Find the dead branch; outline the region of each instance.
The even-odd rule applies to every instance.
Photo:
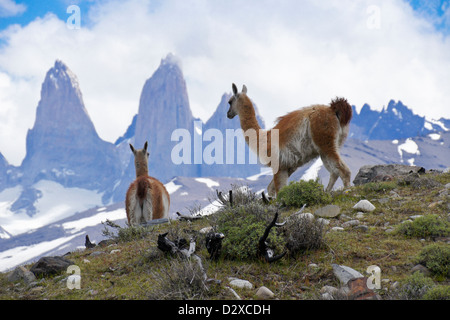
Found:
[[[273,198],[269,197],[266,196],[264,190],[262,193],[262,199],[264,203],[265,204],[269,204],[272,199]]]
[[[205,281],[208,279],[202,263],[201,259],[198,255],[194,254],[196,245],[192,238],[190,242],[189,249],[182,248],[181,246],[178,246],[172,241],[167,238],[167,233],[158,235],[157,246],[161,251],[179,255],[187,259],[191,258],[195,260],[199,266],[201,271],[202,271],[203,277]],[[183,243],[185,244],[187,242],[183,239],[181,239],[185,241],[175,241],[180,244]]]
[[[218,191],[216,188],[216,194],[221,204],[226,206],[227,205],[233,206],[233,197],[232,190],[229,190],[229,195],[228,199],[226,199],[221,191]]]
[[[190,216],[184,215],[178,212],[175,213],[178,215],[178,216],[180,220],[188,221],[192,221],[197,220],[203,218],[203,216]]]
[[[277,225],[278,212],[276,212],[274,218],[270,224],[267,227],[263,235],[259,240],[258,249],[260,254],[264,257],[267,262],[271,263],[281,259],[286,253],[286,251],[281,254],[274,256],[274,253],[272,249],[268,247],[268,245],[266,241],[272,228]]]
[[[206,236],[206,246],[207,250],[210,255],[210,259],[215,260],[217,260],[220,255],[221,250],[222,246],[222,241],[225,237],[223,233],[221,233],[209,232]]]

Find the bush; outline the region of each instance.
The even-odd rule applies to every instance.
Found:
[[[399,298],[405,300],[412,300],[421,299],[427,292],[429,290],[434,287],[434,283],[432,279],[427,277],[422,273],[418,271],[401,281],[401,285]]]
[[[168,265],[163,267],[158,271],[153,271],[152,273],[157,284],[153,288],[148,294],[148,299],[167,300],[198,300],[207,299],[212,293],[208,286],[202,270],[195,260],[181,258],[176,258],[168,260]]]
[[[434,287],[429,290],[423,295],[423,299],[428,300],[450,300],[450,286],[446,285],[439,285]]]
[[[450,246],[447,244],[434,243],[422,249],[417,258],[418,262],[426,266],[435,276],[440,277],[450,277]]]
[[[145,238],[151,234],[153,229],[152,227],[139,225],[135,226],[129,226],[124,228],[107,219],[106,221],[101,223],[104,225],[104,229],[102,231],[102,235],[117,243],[122,242],[127,242],[140,240]],[[108,228],[116,229],[118,233],[115,233]]]
[[[430,214],[422,217],[420,217],[411,222],[406,222],[398,226],[397,232],[405,235],[408,237],[416,237],[421,238],[446,236],[450,235],[450,224],[447,220],[442,219],[437,215]]]
[[[285,226],[283,227],[287,242],[286,246],[291,254],[294,256],[305,251],[317,249],[321,248],[324,244],[324,237],[325,231],[324,224],[320,222],[315,218],[301,217],[294,215],[289,218],[289,219]]]
[[[282,203],[287,206],[297,207],[300,208],[305,204],[308,206],[319,204],[329,204],[331,201],[331,195],[325,192],[323,185],[319,183],[318,179],[314,180],[305,181],[301,180],[296,182],[292,181],[286,186],[282,188],[278,193],[277,197],[277,201]]]
[[[272,206],[266,206],[258,202],[252,202],[244,205],[229,207],[224,207],[215,214],[213,225],[215,224],[215,230],[224,234],[225,237],[222,243],[222,252],[226,258],[242,260],[257,258],[259,254],[258,249],[258,243],[260,238],[264,233],[266,228],[272,220],[276,212],[276,208]],[[271,231],[267,240],[270,247],[278,254],[284,250],[285,241],[278,228],[274,227]]]

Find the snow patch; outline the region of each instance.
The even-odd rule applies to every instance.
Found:
[[[43,253],[48,252],[70,241],[76,237],[81,234],[75,234],[67,237],[64,237],[49,241],[44,241],[33,245],[16,247],[11,249],[0,252],[0,272],[4,272],[7,271],[40,255]]]
[[[174,182],[175,179],[171,180],[171,181],[164,185],[166,189],[169,194],[175,193],[178,189],[182,187],[182,185],[176,185]]]
[[[84,218],[78,220],[67,222],[62,224],[62,227],[70,233],[72,234],[80,232],[84,228],[98,225],[107,220],[113,221],[122,219],[126,218],[126,214],[125,209],[121,208],[123,209],[118,209],[113,211],[107,212],[101,212],[97,214],[90,217]]]
[[[318,174],[323,164],[321,158],[318,158],[306,171],[301,178],[301,180],[307,181],[310,180],[315,180],[318,176]]]
[[[426,119],[425,125],[427,125],[427,121],[429,123],[429,127],[430,125],[431,127],[430,131],[431,130],[433,129],[431,125],[432,124],[439,126],[445,131],[449,131],[450,129],[446,128],[444,124],[441,122],[437,120],[431,119]],[[427,126],[426,128],[428,129]]]
[[[217,187],[221,185],[218,182],[208,178],[195,178],[196,181],[202,183],[206,184],[209,188]]]
[[[0,195],[0,224],[4,230],[13,236],[39,228],[59,220],[67,218],[78,212],[82,212],[91,208],[101,206],[103,193],[99,193],[95,191],[78,188],[65,188],[60,184],[52,181],[42,180],[32,186],[34,188],[42,192],[42,196],[34,203],[36,210],[36,214],[31,217],[23,211],[15,212],[10,211],[10,207],[20,195],[21,189],[16,187],[4,190]]]
[[[410,154],[420,155],[420,151],[418,145],[410,138],[408,138],[405,142],[397,147],[398,152],[402,163],[404,162],[403,157],[403,152]],[[408,162],[411,163],[411,160],[412,160],[412,163],[414,163],[414,159],[413,159],[409,159]]]
[[[436,133],[431,133],[433,134],[430,134],[427,136],[433,140],[439,140],[441,137],[441,135]]]
[[[215,200],[210,204],[206,206],[199,211],[199,215],[203,216],[207,216],[212,214],[216,212],[223,206],[219,201]]]

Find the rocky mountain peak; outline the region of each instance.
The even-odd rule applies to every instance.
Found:
[[[116,170],[120,172],[119,162],[113,145],[100,139],[84,105],[81,92],[77,78],[73,72],[61,61],[57,60],[54,65],[47,73],[41,88],[41,98],[38,104],[34,126],[27,132],[26,149],[26,156],[21,166],[23,173],[22,182],[26,185],[30,185],[42,179],[56,181],[66,186],[76,186],[91,189],[99,188],[105,180],[111,179],[106,172]],[[113,171],[108,173],[114,175]]]

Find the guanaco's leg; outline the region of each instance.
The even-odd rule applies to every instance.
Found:
[[[330,178],[329,183],[326,189],[327,192],[331,191],[338,177],[342,179],[345,188],[350,188],[350,180],[351,172],[347,166],[342,160],[337,152],[333,152],[326,155],[322,155],[321,157],[325,167],[330,173]]]
[[[276,194],[280,191],[281,188],[287,185],[287,182],[289,175],[287,170],[279,170],[274,176],[273,180]]]

